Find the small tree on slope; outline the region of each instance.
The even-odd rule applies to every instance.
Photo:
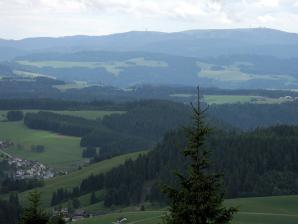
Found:
[[[175,173],[179,179],[179,187],[178,189],[168,186],[163,186],[162,190],[166,195],[169,198],[170,204],[169,214],[162,220],[167,224],[223,224],[228,223],[231,221],[236,210],[235,208],[225,208],[223,205],[224,196],[222,192],[221,175],[212,173],[210,169],[211,167],[208,156],[209,152],[204,146],[205,137],[211,131],[205,124],[203,120],[203,112],[200,108],[199,93],[199,87],[198,90],[198,103],[196,108],[192,104],[193,110],[193,125],[187,130],[189,138],[189,140],[187,148],[183,150],[183,154],[190,159],[190,164],[188,168],[188,174],[184,175],[180,173]]]
[[[26,208],[25,209],[23,215],[21,219],[20,224],[45,224],[47,223],[49,218],[45,211],[39,207],[40,205],[40,193],[34,191],[32,192],[31,192],[28,199],[29,201],[29,206]]]

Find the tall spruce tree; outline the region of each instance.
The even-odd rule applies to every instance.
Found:
[[[193,123],[191,127],[187,129],[189,140],[187,148],[182,151],[185,157],[189,158],[190,162],[187,174],[175,173],[179,181],[179,187],[175,188],[170,186],[165,185],[161,188],[168,198],[170,207],[168,215],[162,220],[167,224],[223,224],[228,223],[231,221],[236,210],[235,208],[225,208],[223,205],[224,195],[222,189],[221,175],[212,172],[212,167],[209,160],[209,151],[204,145],[206,137],[210,130],[204,122],[204,111],[201,110],[200,105],[199,87],[198,90],[198,102],[197,107],[192,105],[193,111]]]
[[[29,206],[26,208],[25,209],[23,214],[21,218],[20,224],[45,224],[48,222],[49,218],[45,211],[44,210],[40,208],[40,198],[41,196],[39,192],[34,191],[32,192],[31,192],[28,199],[29,201]]]

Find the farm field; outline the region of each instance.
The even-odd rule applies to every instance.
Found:
[[[88,119],[95,119],[99,118],[100,119],[104,117],[105,116],[117,113],[126,113],[122,111],[105,111],[87,110],[78,111],[60,110],[42,110],[43,111],[47,111],[60,114],[75,116],[82,117]],[[7,111],[8,110],[0,110],[0,121],[5,119]],[[41,110],[22,110],[25,113],[31,112],[35,113]]]
[[[245,103],[265,104],[278,104],[292,101],[284,98],[271,98],[259,96],[255,96],[235,95],[204,95],[204,99],[206,103],[211,104],[226,104]]]
[[[71,189],[76,186],[80,184],[82,179],[89,177],[92,174],[99,174],[104,173],[108,171],[114,167],[118,166],[123,163],[129,158],[136,159],[140,154],[145,152],[135,152],[137,153],[132,153],[120,156],[115,157],[111,159],[96,163],[89,166],[83,167],[82,169],[72,172],[68,175],[60,176],[45,181],[45,185],[43,187],[35,189],[41,193],[42,197],[42,205],[46,207],[50,207],[51,198],[53,192],[62,187],[66,189]],[[28,192],[23,192],[20,196],[22,200],[27,197]]]
[[[279,196],[275,197],[246,198],[226,200],[226,205],[239,207],[239,211],[235,217],[233,224],[281,224],[279,223],[287,224],[291,224],[298,223],[298,196]],[[143,212],[128,212],[108,214],[103,216],[98,217],[79,221],[78,224],[106,224],[114,222],[117,218],[122,217],[126,217],[128,220],[127,224],[139,223],[140,224],[157,224],[161,222],[161,218],[165,211],[145,211]]]
[[[90,85],[86,82],[80,81],[74,81],[76,82],[61,84],[63,85],[55,85],[54,87],[60,90],[61,91],[66,91],[70,89],[82,89],[92,86],[97,86],[95,85]]]
[[[106,61],[102,62],[90,61],[31,61],[25,60],[21,61],[17,61],[19,64],[27,66],[31,66],[39,68],[50,67],[57,69],[62,68],[89,68],[87,69],[103,68],[112,75],[116,76],[125,68],[136,66],[151,67],[168,67],[168,64],[162,61],[149,60],[142,58],[132,58],[128,60],[118,61]]]
[[[84,164],[86,160],[81,157],[82,149],[80,145],[80,138],[76,137],[62,135],[46,131],[29,129],[22,122],[6,122],[6,115],[7,111],[0,111],[0,140],[8,140],[13,142],[14,146],[8,149],[6,153],[22,158],[30,160],[37,160],[44,164],[57,169],[68,170],[77,169],[78,166]],[[110,111],[51,111],[53,112],[61,114],[83,117],[87,119],[99,119],[114,113],[122,113],[124,112]],[[45,147],[45,151],[41,153],[33,152],[30,147],[34,145],[42,145]],[[30,112],[37,112],[40,110],[24,110],[25,113]]]
[[[80,138],[60,135],[46,131],[37,130],[33,130],[28,128],[21,122],[0,122],[0,136],[1,140],[8,140],[13,142],[14,146],[10,148],[6,152],[14,156],[30,160],[36,160],[49,166],[58,169],[72,169],[77,167],[83,160],[81,156],[82,150],[80,146]],[[42,145],[45,147],[45,151],[41,153],[31,152],[31,145]]]

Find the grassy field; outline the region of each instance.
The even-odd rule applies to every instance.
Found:
[[[197,64],[201,69],[201,70],[198,74],[198,76],[202,78],[206,78],[217,81],[226,82],[243,82],[251,80],[259,80],[257,79],[264,80],[273,81],[273,80],[277,81],[286,82],[292,83],[290,82],[297,82],[296,78],[292,76],[284,74],[285,75],[263,75],[253,74],[241,72],[240,66],[241,64],[250,65],[249,63],[237,63],[237,62],[231,65],[227,66],[220,66],[220,69],[214,69],[214,65],[200,62],[197,62]]]
[[[7,150],[8,153],[14,156],[26,159],[39,161],[53,168],[71,170],[76,169],[80,165],[86,161],[81,157],[82,149],[80,146],[80,138],[77,137],[65,136],[46,131],[29,129],[21,122],[6,122],[6,111],[0,111],[0,140],[8,140],[13,142],[14,146]],[[123,112],[111,111],[54,111],[52,112],[63,114],[83,117],[89,119],[97,119],[113,113],[121,113]],[[42,145],[45,147],[45,151],[41,153],[31,152],[31,145]],[[26,110],[24,112],[36,112],[39,110]]]
[[[272,98],[257,96],[236,95],[204,95],[204,100],[209,104],[227,104],[242,103],[246,103],[265,104],[278,104],[287,102],[292,101],[282,98],[283,99],[277,98]]]
[[[239,208],[239,212],[236,214],[235,218],[232,223],[235,224],[292,224],[298,223],[298,196],[281,196],[277,197],[271,197],[249,198],[227,200],[225,204],[229,206],[235,206]],[[106,224],[114,222],[119,217],[126,217],[128,220],[128,224],[138,223],[141,224],[157,224],[161,222],[161,217],[166,213],[163,211],[147,211],[143,212],[119,212],[98,217],[79,221],[78,224]]]
[[[156,67],[166,67],[169,65],[166,63],[161,61],[149,60],[142,58],[132,58],[132,59],[121,61],[111,61],[103,62],[85,61],[81,62],[73,61],[25,61],[27,60],[22,61],[18,61],[16,62],[22,65],[32,66],[40,68],[46,67],[59,68],[73,68],[77,67],[93,69],[96,68],[103,68],[112,75],[116,75],[117,76],[123,69],[124,68],[135,66]]]
[[[55,191],[59,188],[71,189],[77,186],[81,183],[81,180],[88,177],[92,174],[99,174],[104,173],[117,166],[125,162],[128,158],[135,159],[141,154],[145,152],[136,152],[138,153],[133,153],[120,156],[107,160],[84,167],[82,169],[72,172],[68,175],[60,176],[50,179],[45,182],[45,186],[35,189],[40,192],[41,192],[42,196],[42,206],[49,207],[50,205],[52,194]],[[23,201],[28,194],[28,192],[23,192],[20,196]]]
[[[45,131],[35,130],[29,129],[21,122],[0,122],[0,136],[1,140],[8,140],[13,141],[15,145],[6,151],[11,155],[26,159],[33,160],[37,160],[49,166],[59,169],[72,169],[78,166],[83,160],[81,156],[82,150],[80,146],[80,138],[60,135],[53,133]],[[31,152],[31,145],[42,145],[45,147],[45,151],[42,153]]]
[[[111,224],[111,223],[116,221],[118,217],[125,217],[129,220],[128,221],[127,223],[134,224],[132,223],[151,224],[156,224],[160,222],[161,218],[164,213],[163,211],[146,211],[142,212],[134,212],[116,213],[105,215],[98,218],[88,219],[76,222],[76,223],[81,224]]]
[[[105,116],[117,113],[125,113],[122,111],[103,111],[89,110],[75,111],[63,110],[59,111],[47,110],[47,111],[60,114],[75,116],[82,117],[88,119],[95,119],[99,118],[100,119],[104,117]],[[0,121],[5,119],[7,111],[8,110],[0,110]],[[31,112],[35,113],[41,110],[21,110],[25,113]]]
[[[61,91],[65,91],[71,89],[81,89],[86,88],[91,86],[95,86],[96,85],[91,85],[86,82],[82,81],[75,81],[72,83],[68,83],[60,85],[55,85],[54,87],[60,90]]]

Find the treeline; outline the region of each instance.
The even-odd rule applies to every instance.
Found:
[[[0,192],[5,194],[11,192],[24,192],[24,191],[33,189],[38,187],[42,187],[44,184],[43,180],[33,179],[26,179],[16,180],[12,178],[5,178],[7,179],[3,180],[0,186]]]
[[[276,126],[265,129],[258,129],[254,131],[246,133],[224,132],[214,132],[207,140],[206,145],[211,151],[211,157],[215,165],[217,171],[225,173],[224,180],[227,198],[238,197],[262,196],[298,194],[298,166],[296,161],[298,160],[298,126]],[[105,206],[135,204],[139,203],[143,200],[147,200],[162,203],[166,202],[159,190],[158,183],[164,182],[174,184],[175,186],[176,180],[171,174],[172,170],[184,170],[187,162],[181,154],[181,150],[186,146],[187,139],[183,130],[171,132],[166,135],[161,143],[152,151],[146,155],[142,155],[135,161],[129,160],[117,168],[115,168],[104,175],[92,175],[88,178],[82,181],[81,186],[76,188],[77,194],[83,194],[104,189],[106,193],[104,200]]]
[[[79,117],[68,115],[64,115],[45,111],[41,111],[37,113],[26,113],[24,120],[24,124],[28,127],[32,129],[46,130],[66,135],[81,137],[91,132],[96,126],[95,121],[90,120]]]
[[[25,125],[30,128],[35,129],[46,130],[66,135],[81,137],[81,146],[88,148],[100,147],[99,153],[95,156],[94,161],[98,161],[129,152],[146,150],[152,147],[168,131],[187,124],[190,120],[191,113],[189,106],[168,101],[151,100],[126,104],[127,113],[120,114],[113,114],[105,117],[101,120],[90,120],[74,116],[57,114],[50,112],[26,113],[24,120]]]
[[[294,101],[294,102],[278,104],[236,104],[214,105],[210,106],[208,112],[208,116],[223,121],[227,124],[236,128],[246,130],[250,130],[254,129],[258,127],[267,127],[280,124],[294,125],[298,125],[298,117],[296,112],[298,109],[298,101]]]
[[[19,220],[21,212],[21,207],[19,203],[18,195],[16,194],[10,194],[9,199],[7,200],[0,200],[0,224],[17,224]]]
[[[41,99],[37,98],[30,99],[0,99],[0,110],[21,110],[28,109],[51,110],[105,110],[126,110],[125,104],[118,104],[108,101],[94,101],[86,102],[74,101],[54,99],[44,98]]]

